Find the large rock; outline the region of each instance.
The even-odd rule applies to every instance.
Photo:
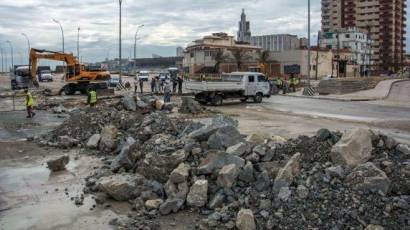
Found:
[[[180,107],[178,111],[179,113],[190,114],[197,114],[202,112],[203,110],[202,106],[196,101],[191,97],[181,97],[182,102]]]
[[[266,141],[264,140],[270,140],[271,136],[269,134],[265,133],[258,132],[260,133],[254,133],[247,136],[246,141],[255,144],[262,144]]]
[[[200,164],[197,169],[197,173],[201,175],[206,174],[211,174],[215,171],[213,170],[218,170],[222,168],[224,166],[230,164],[234,164],[238,166],[238,167],[242,167],[244,165],[245,161],[245,160],[237,156],[233,155],[223,152],[215,151],[217,152],[209,152],[206,158],[202,160]]]
[[[115,149],[117,145],[117,141],[116,138],[118,134],[118,131],[116,127],[111,125],[104,127],[101,132],[101,137],[99,145],[99,149],[106,152],[110,152],[114,150]]]
[[[101,135],[99,134],[95,134],[91,136],[88,140],[86,144],[86,147],[91,149],[95,149],[98,148],[98,145],[100,141],[101,137]]]
[[[226,153],[235,155],[240,156],[244,155],[247,152],[248,148],[247,144],[246,144],[242,142],[239,143],[234,145],[227,148]]]
[[[195,130],[188,134],[188,138],[190,138],[195,140],[199,142],[203,141],[207,141],[211,135],[215,133],[219,128],[216,126],[212,125],[208,125]]]
[[[291,157],[284,167],[280,169],[274,181],[273,190],[274,193],[277,194],[280,192],[281,188],[285,187],[289,187],[296,175],[297,176],[300,172],[300,166],[301,154],[297,153]]]
[[[170,175],[170,178],[169,178],[172,183],[178,184],[186,181],[189,175],[190,166],[187,164],[181,163],[178,167],[173,170]]]
[[[402,153],[406,155],[410,155],[410,147],[408,145],[402,144],[398,144],[396,147],[396,149],[397,151]]]
[[[189,206],[198,207],[198,208],[202,207],[206,204],[208,197],[207,195],[208,191],[208,181],[206,180],[197,180],[191,187],[187,197],[187,203]]]
[[[184,201],[179,199],[168,199],[159,206],[159,211],[161,215],[167,215],[171,213],[171,212],[175,213],[178,212],[178,211],[184,203]]]
[[[188,193],[189,187],[187,183],[187,182],[176,184],[173,183],[169,180],[165,185],[164,187],[166,195],[167,195],[168,199],[179,199],[185,201]]]
[[[56,171],[60,171],[65,170],[65,166],[69,163],[69,157],[68,155],[64,155],[53,159],[51,159],[47,161],[47,165],[50,170],[54,172]]]
[[[239,180],[250,183],[251,182],[255,181],[254,172],[254,168],[252,163],[248,161],[241,171],[240,170],[239,176]]]
[[[129,170],[133,169],[134,166],[137,159],[136,155],[133,152],[136,141],[131,137],[128,137],[122,147],[119,155],[117,155],[111,164],[111,168],[114,172],[119,170],[121,168],[125,168],[123,169]]]
[[[243,208],[238,212],[236,222],[236,227],[240,230],[256,230],[256,226],[253,213],[252,210],[248,209],[243,209]]]
[[[136,111],[136,105],[134,97],[130,95],[128,95],[124,96],[121,100],[121,102],[124,108],[129,111]]]
[[[331,158],[334,163],[339,164],[345,165],[352,168],[362,163],[366,162],[370,159],[372,150],[372,139],[373,133],[367,129],[360,128],[349,132],[342,136],[341,140],[337,144],[333,146],[330,154]]]
[[[233,119],[233,118],[222,114],[218,114],[217,116],[212,119],[211,123],[212,125],[217,127],[220,128],[227,126],[231,126],[238,127],[238,121]]]
[[[158,209],[160,206],[164,201],[161,199],[154,199],[152,200],[147,200],[145,203],[145,207],[149,210]]]
[[[72,138],[68,136],[59,136],[58,139],[59,146],[65,148],[70,148],[76,146],[80,143],[78,139]]]
[[[217,180],[217,184],[222,187],[227,188],[231,188],[233,184],[236,180],[238,176],[239,172],[239,169],[237,165],[233,164],[229,164],[229,165],[224,166],[219,172]]]
[[[118,201],[125,201],[129,200],[134,197],[133,196],[138,184],[137,183],[138,178],[142,178],[140,177],[136,177],[135,175],[127,174],[116,174],[112,176],[104,177],[100,178],[97,184],[98,189],[101,191],[106,193],[114,199]]]
[[[236,128],[232,126],[226,126],[219,129],[213,134],[209,137],[208,142],[207,142],[210,149],[224,149],[233,145],[237,144],[242,141],[242,139],[241,135],[237,129],[238,128]]]
[[[353,169],[353,170],[346,178],[346,183],[353,188],[359,190],[369,192],[381,192],[386,195],[389,191],[390,185],[390,180],[384,172],[378,168],[371,162],[369,162],[360,165]]]

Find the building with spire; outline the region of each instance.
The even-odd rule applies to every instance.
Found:
[[[245,42],[250,43],[251,39],[250,22],[246,20],[246,16],[245,11],[246,10],[242,9],[241,20],[239,23],[239,30],[237,36],[237,41],[241,42]]]

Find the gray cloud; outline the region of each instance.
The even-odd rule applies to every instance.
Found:
[[[133,0],[123,0],[123,57],[133,56],[133,39],[137,25],[143,24],[146,26],[140,30],[137,51],[139,57],[149,57],[153,53],[165,56],[174,55],[176,46],[184,46],[190,42],[212,32],[219,32],[223,31],[235,35],[241,11],[244,7],[250,21],[252,33],[256,35],[279,33],[288,33],[300,36],[307,36],[307,1],[293,0],[188,0],[151,0],[147,1]],[[29,36],[33,47],[57,50],[61,50],[61,37],[59,26],[53,22],[52,18],[59,20],[63,26],[65,34],[65,47],[67,51],[76,52],[76,45],[77,27],[80,26],[81,53],[84,61],[93,61],[102,60],[108,56],[112,58],[118,56],[118,0],[73,0],[69,1],[61,0],[3,0],[0,4],[0,41],[11,40],[15,47],[16,52],[15,59],[17,63],[20,58],[17,53],[26,54],[27,47],[25,39],[20,33],[24,32]],[[313,0],[312,5],[312,36],[320,29],[320,0]],[[8,46],[0,44],[4,50],[8,50]]]

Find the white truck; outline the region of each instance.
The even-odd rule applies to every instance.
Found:
[[[235,72],[228,74],[222,74],[220,80],[206,81],[187,81],[185,86],[187,90],[193,92],[197,101],[202,104],[207,104],[209,103],[215,106],[221,105],[225,99],[239,99],[243,102],[245,102],[249,99],[253,99],[254,103],[261,103],[264,97],[270,97],[270,85],[266,78],[262,73],[248,72]]]

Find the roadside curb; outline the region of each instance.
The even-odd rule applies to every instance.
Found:
[[[368,99],[362,98],[364,99],[349,99],[335,98],[323,97],[313,96],[295,95],[276,95],[279,96],[291,97],[298,98],[314,99],[321,100],[337,101],[344,102],[362,101],[372,101],[377,100],[379,99],[374,99],[366,98]]]

